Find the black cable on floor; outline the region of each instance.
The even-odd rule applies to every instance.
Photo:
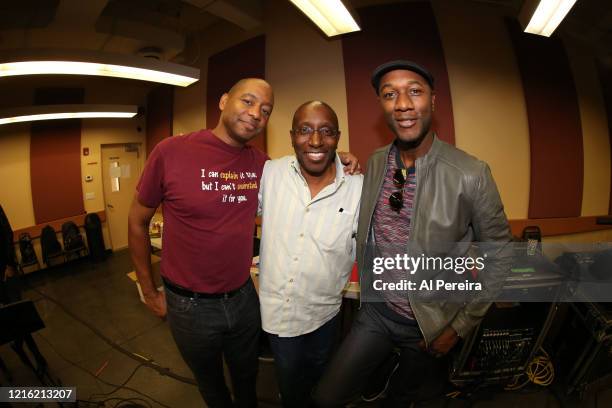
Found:
[[[107,403],[117,400],[118,402],[112,407],[137,408],[152,408],[151,404],[147,400],[140,398],[124,398],[114,397],[112,398],[108,398],[104,400],[95,402],[83,400],[76,400],[77,406],[82,406],[79,404],[86,404],[87,406],[100,407],[105,407]],[[127,405],[121,405],[123,404],[129,404]]]
[[[191,385],[197,385],[196,381],[192,378],[186,377],[173,373],[170,368],[160,366],[160,365],[153,360],[141,356],[126,349],[116,342],[104,335],[101,331],[70,311],[67,307],[57,300],[33,287],[29,288],[41,296],[55,304],[67,314],[82,324],[112,347],[123,354],[150,368],[155,370],[160,374]]]
[[[93,377],[96,380],[101,382],[106,385],[114,387],[119,387],[119,385],[106,381],[96,375],[80,365],[67,358],[61,353],[57,349],[49,340],[39,333],[38,337],[42,338],[53,350],[53,351],[65,361],[89,375]],[[135,393],[151,400],[152,401],[165,408],[172,408],[166,405],[150,396],[135,389],[124,385],[121,388]]]
[[[123,388],[134,376],[139,369],[143,367],[143,364],[138,364],[132,372],[127,378],[126,380],[125,380],[113,390],[109,392],[105,393],[95,393],[91,395],[90,396],[89,401],[95,400],[98,396],[102,397],[111,395]]]

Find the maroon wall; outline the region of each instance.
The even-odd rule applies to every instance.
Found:
[[[226,92],[239,80],[243,78],[253,77],[265,79],[265,36],[258,36],[223,51],[210,57],[208,63],[206,104],[207,108],[206,117],[207,128],[211,129],[215,127],[219,119],[220,113],[218,106],[220,97]],[[265,152],[266,148],[266,135],[264,133],[254,138],[250,143]]]
[[[434,128],[441,139],[454,144],[454,126],[449,84],[444,54],[433,11],[428,2],[412,2],[377,6],[358,9],[362,31],[345,36],[342,40],[350,137],[350,151],[358,156],[363,164],[373,151],[393,140],[393,136],[385,123],[375,92],[370,84],[371,73],[379,64],[396,59],[405,59],[412,60],[427,68],[435,78],[436,108],[434,115]]]
[[[529,218],[577,217],[581,215],[583,184],[583,151],[581,122],[576,90],[568,59],[561,41],[553,35],[549,38],[523,33],[516,22],[508,20],[507,25],[511,35],[523,84],[530,136],[531,172],[529,211]]]
[[[81,120],[53,120],[32,123],[31,128],[30,155],[30,172],[33,207],[36,225],[55,220],[85,213],[84,209],[81,176],[81,162],[80,158],[81,136]],[[83,103],[84,91],[80,88],[47,88],[36,90],[34,103],[38,105]]]

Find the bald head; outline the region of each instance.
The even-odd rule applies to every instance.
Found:
[[[316,100],[312,100],[304,103],[297,108],[294,114],[292,122],[292,128],[296,128],[303,113],[305,111],[309,109],[313,109],[317,110],[321,109],[326,110],[329,114],[333,124],[336,129],[338,128],[338,119],[336,114],[334,110],[325,102]]]
[[[266,81],[262,79],[258,78],[244,78],[235,83],[230,89],[227,93],[230,97],[232,96],[239,95],[244,92],[248,93],[249,89],[254,87],[266,89],[270,95],[270,102],[273,103],[274,98],[272,88],[270,84]]]

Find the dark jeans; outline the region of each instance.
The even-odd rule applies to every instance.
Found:
[[[258,298],[251,279],[236,295],[229,298],[209,299],[194,299],[178,295],[166,289],[168,320],[174,339],[183,358],[194,373],[200,392],[209,408],[225,407],[257,407],[256,388],[256,379],[258,368],[258,351],[261,323]],[[222,356],[224,357],[230,373],[233,388],[234,400],[233,405],[229,391],[225,383]]]
[[[313,332],[294,337],[282,337],[272,334],[268,334],[272,351],[274,355],[277,376],[283,404],[286,407],[306,407],[310,405],[311,397],[311,392],[323,373],[329,359],[333,346],[338,324],[339,316],[335,317]]]
[[[399,366],[391,378],[384,406],[399,407],[407,407],[418,398],[420,388],[425,381],[438,373],[442,362],[419,349],[418,344],[422,337],[419,327],[395,322],[382,315],[373,307],[365,303],[360,310],[350,332],[334,356],[313,395],[315,403],[322,407],[339,407],[348,403],[360,395],[372,375],[397,347],[400,351]],[[445,382],[440,378],[440,384]]]

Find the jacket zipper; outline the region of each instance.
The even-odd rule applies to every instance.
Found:
[[[412,223],[410,235],[409,240],[409,247],[411,242],[413,242],[413,233],[412,233],[415,229],[417,218],[416,216],[418,209],[415,203],[418,203],[418,198],[422,180],[421,173],[421,161],[418,157],[415,162],[416,174],[417,179],[416,182],[417,187],[416,188],[415,195],[413,199],[413,206]],[[429,342],[422,329],[421,328],[417,314],[417,312],[415,308],[411,306],[414,315],[418,326],[424,340],[427,348],[429,347]],[[410,298],[410,292],[408,292],[408,299],[410,304],[413,304]]]
[[[376,196],[376,200],[380,196],[381,192],[384,182],[384,178],[386,174],[387,168],[387,158],[389,154],[391,147],[385,151],[385,166],[383,172],[383,176],[379,183],[378,189],[378,193]],[[365,244],[366,250],[367,248],[371,231],[371,224],[376,205],[374,205],[370,214],[369,215],[369,219],[367,231],[367,235]],[[359,283],[360,291],[361,293],[362,282],[361,275],[363,274],[359,273]],[[360,294],[359,303],[359,309],[361,309],[362,303],[362,298]]]

